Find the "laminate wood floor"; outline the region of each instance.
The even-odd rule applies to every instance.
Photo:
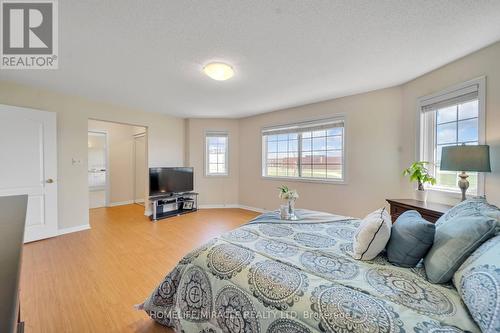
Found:
[[[142,311],[135,310],[133,306],[143,301],[164,277],[187,252],[214,237],[243,224],[258,214],[254,212],[238,209],[209,209],[152,223],[143,214],[144,208],[138,204],[108,208],[90,209],[90,222],[92,229],[27,244],[24,248],[21,281],[21,313],[26,333],[41,332],[59,333],[65,332],[167,332],[172,331],[155,323]]]

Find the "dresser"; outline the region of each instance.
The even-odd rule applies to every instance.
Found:
[[[390,214],[392,218],[393,224],[399,216],[406,211],[410,210],[414,210],[419,212],[425,220],[434,223],[447,211],[454,206],[430,202],[425,202],[419,201],[412,199],[386,199],[390,206]]]

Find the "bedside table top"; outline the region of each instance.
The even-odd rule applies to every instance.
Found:
[[[418,209],[436,212],[443,213],[443,214],[454,206],[449,205],[431,202],[425,202],[412,199],[385,199],[388,203],[400,206],[404,206],[413,209]]]

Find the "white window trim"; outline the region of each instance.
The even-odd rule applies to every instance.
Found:
[[[205,173],[204,173],[206,177],[229,177],[230,173],[229,166],[229,146],[230,148],[229,131],[215,131],[209,130],[211,131],[205,131],[204,135],[205,145],[204,153],[205,167]],[[208,140],[207,140],[209,136],[226,136],[226,146],[225,159],[226,173],[209,173],[209,159],[208,144]]]
[[[424,148],[421,143],[423,135],[425,129],[421,126],[423,114],[421,110],[424,105],[428,104],[430,100],[436,101],[440,99],[444,100],[449,98],[453,93],[467,88],[474,85],[478,85],[478,104],[479,108],[478,113],[478,144],[486,144],[486,76],[483,76],[449,87],[443,90],[417,99],[416,126],[416,142],[415,161],[423,160]],[[437,186],[426,185],[426,189],[430,191],[439,193],[449,198],[458,198],[461,196],[461,192],[458,188],[454,190]],[[478,175],[478,183],[477,196],[485,196],[485,174],[480,172]]]
[[[261,178],[265,180],[285,181],[300,182],[344,185],[348,184],[348,174],[347,170],[348,160],[347,134],[348,120],[345,113],[340,113],[333,116],[327,116],[315,118],[311,118],[291,123],[283,123],[265,127],[260,130],[261,138]],[[284,127],[292,127],[317,122],[334,122],[337,121],[343,121],[344,125],[343,129],[342,152],[343,152],[342,175],[342,179],[332,179],[312,178],[304,177],[272,176],[266,176],[266,156],[267,150],[266,143],[263,136],[263,132],[268,129]]]

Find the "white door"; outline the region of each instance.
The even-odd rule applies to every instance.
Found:
[[[28,204],[26,221],[25,242],[29,242],[57,235],[57,158],[56,135],[56,113],[4,105],[0,105],[0,196],[23,194],[28,194]]]

